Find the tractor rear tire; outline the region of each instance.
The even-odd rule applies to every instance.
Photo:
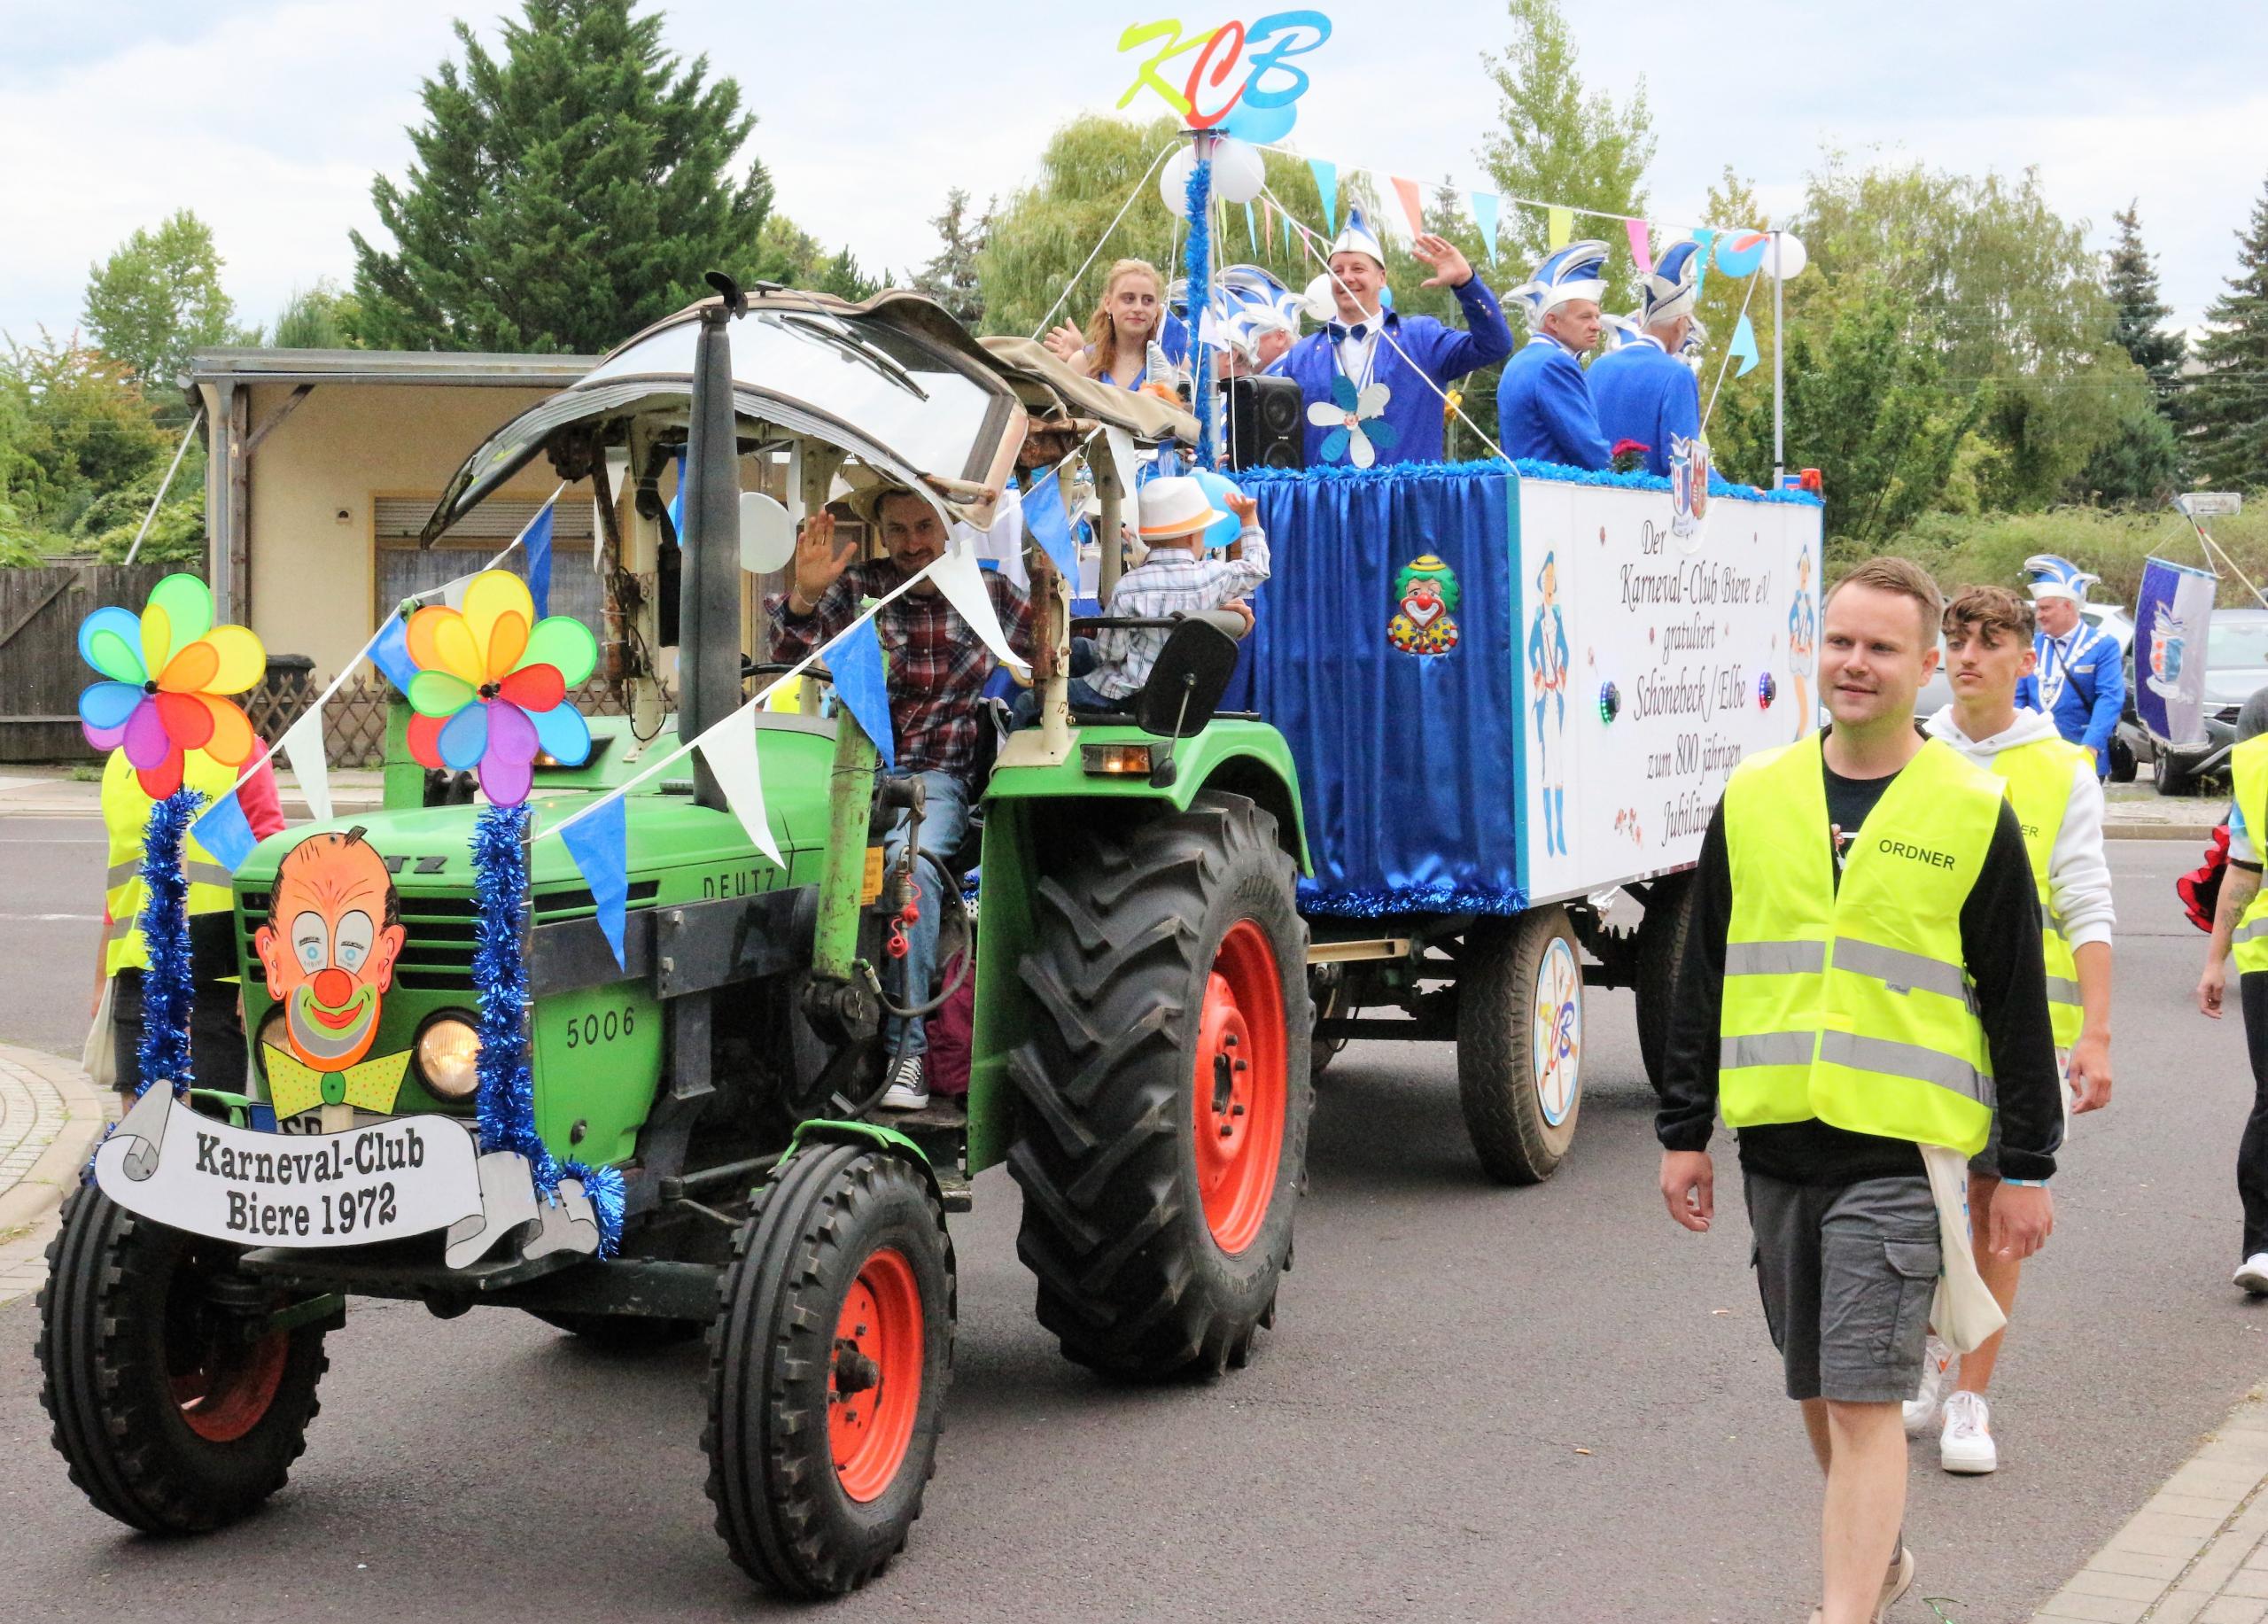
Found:
[[[932,1472],[951,1369],[957,1298],[954,1257],[939,1201],[928,1177],[904,1157],[864,1145],[810,1143],[781,1169],[737,1235],[710,1336],[710,1410],[703,1442],[711,1467],[706,1488],[734,1560],[770,1590],[805,1599],[848,1593],[880,1574],[905,1544]]]
[[[1500,1183],[1529,1185],[1551,1176],[1573,1144],[1581,1107],[1582,991],[1577,942],[1564,909],[1555,905],[1526,911],[1515,920],[1483,922],[1467,932],[1457,979],[1457,1062],[1460,1099],[1470,1138],[1487,1176]]]
[[[72,1480],[100,1511],[135,1529],[154,1535],[205,1534],[243,1519],[284,1485],[318,1407],[316,1388],[326,1366],[323,1325],[310,1325],[248,1339],[240,1333],[246,1306],[265,1297],[235,1266],[245,1249],[175,1230],[126,1211],[93,1186],[83,1186],[66,1201],[60,1231],[48,1249],[49,1281],[38,1294],[41,1398]]]
[[[571,1335],[593,1349],[609,1355],[634,1356],[682,1344],[700,1337],[707,1327],[700,1321],[558,1310],[530,1310],[532,1317]]]
[[[1696,892],[1689,874],[1668,876],[1656,882],[1645,899],[1645,913],[1637,934],[1637,958],[1635,987],[1635,1020],[1643,1064],[1651,1085],[1659,1097],[1664,1088],[1664,1066],[1670,1029],[1677,1004],[1677,987],[1696,905]]]
[[[1289,1268],[1312,1098],[1306,926],[1295,909],[1293,863],[1278,844],[1275,818],[1246,796],[1204,791],[1186,811],[1088,835],[1037,887],[1035,944],[1021,969],[1033,1007],[1030,1040],[1013,1054],[1008,1072],[1021,1096],[1020,1133],[1006,1162],[1024,1194],[1018,1253],[1037,1279],[1037,1317],[1072,1361],[1118,1378],[1148,1380],[1243,1366],[1258,1329],[1272,1323],[1279,1278]]]

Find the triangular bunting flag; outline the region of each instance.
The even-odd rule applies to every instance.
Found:
[[[1321,201],[1327,230],[1336,234],[1337,166],[1333,163],[1320,159],[1310,159],[1310,166]]]
[[[1471,195],[1474,219],[1481,233],[1492,265],[1497,261],[1500,201],[1496,195],[1474,190]]]
[[[554,508],[547,505],[521,537],[527,558],[527,582],[536,617],[540,619],[549,615],[548,598],[552,579]]]
[[[192,826],[192,836],[221,866],[233,874],[251,854],[258,842],[233,790],[218,796]]]
[[[1408,219],[1413,237],[1424,232],[1418,186],[1415,181],[1399,177],[1389,177]]]
[[[1573,217],[1572,209],[1551,206],[1547,210],[1548,248],[1552,251],[1566,246],[1571,240]]]
[[[409,657],[406,642],[406,618],[397,610],[390,615],[370,649],[371,662],[397,691],[405,695],[418,669]]]
[[[686,493],[687,475],[684,455],[681,451],[675,458],[676,485],[669,509],[672,532],[681,547],[684,535],[684,500]]]
[[[1653,268],[1649,242],[1648,229],[1644,221],[1634,219],[1624,221],[1635,265],[1640,276],[1651,275]]]
[[[699,748],[727,802],[753,843],[780,868],[788,866],[770,828],[758,763],[755,712],[746,711],[734,714],[700,740]]]
[[[625,967],[627,883],[625,800],[617,794],[561,830],[561,840],[592,891],[597,921],[620,968]]]
[[[1078,577],[1077,548],[1063,504],[1059,480],[1050,474],[1035,477],[1023,501],[1023,518],[1028,533],[1043,548],[1065,579],[1076,583]]]
[[[825,657],[839,699],[876,747],[884,765],[895,770],[894,731],[891,721],[883,657],[871,616],[860,619],[826,646]]]
[[[1739,318],[1728,351],[1729,356],[1738,358],[1741,363],[1736,369],[1736,377],[1744,376],[1759,363],[1760,357],[1756,336],[1749,317],[1744,313]]]
[[[1021,669],[1027,664],[1010,647],[983,578],[984,572],[974,551],[965,547],[937,559],[927,571],[928,577],[1000,663]]]
[[[334,815],[329,782],[322,716],[320,706],[310,707],[284,734],[281,746],[315,821],[327,821]]]
[[[1713,229],[1697,229],[1691,232],[1691,237],[1700,247],[1696,258],[1695,299],[1697,304],[1705,284],[1705,277],[1712,255],[1713,242],[1717,234]]]
[[[445,607],[461,610],[472,577],[464,575],[445,584],[441,590],[441,600]]]
[[[1280,214],[1286,254],[1296,262],[1297,257],[1297,244],[1294,233],[1294,223],[1288,213]]]
[[[1261,237],[1253,204],[1248,200],[1243,204],[1248,235],[1254,253],[1257,255],[1262,250]]]

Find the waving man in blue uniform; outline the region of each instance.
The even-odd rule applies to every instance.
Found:
[[[1498,390],[1500,443],[1506,455],[1515,460],[1531,459],[1593,470],[1605,470],[1612,462],[1609,443],[1602,435],[1589,386],[1579,359],[1596,344],[1601,327],[1601,303],[1607,286],[1601,275],[1608,252],[1604,242],[1588,239],[1555,251],[1537,267],[1534,278],[1511,296],[1526,306],[1535,330],[1505,368]]]
[[[1586,375],[1600,435],[1611,447],[1627,439],[1644,446],[1646,471],[1666,478],[1701,431],[1697,375],[1681,356],[1696,322],[1693,314],[1700,267],[1700,245],[1687,240],[1671,247],[1642,282],[1642,304],[1630,321],[1635,330],[1627,341],[1594,362]]]
[[[2026,561],[2039,626],[2035,638],[2036,672],[2019,680],[2016,703],[2044,712],[2053,719],[2062,737],[2088,751],[2100,779],[2109,775],[2110,745],[2126,698],[2124,657],[2115,637],[2084,620],[2079,607],[2087,587],[2099,579],[2057,556],[2037,555]]]

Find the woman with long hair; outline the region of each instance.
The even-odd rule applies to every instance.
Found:
[[[1066,364],[1099,381],[1133,391],[1153,382],[1171,387],[1173,380],[1147,378],[1148,344],[1161,338],[1168,310],[1163,280],[1154,267],[1140,259],[1122,259],[1112,266],[1100,299],[1084,332],[1068,321],[1060,324],[1044,339],[1047,348]]]

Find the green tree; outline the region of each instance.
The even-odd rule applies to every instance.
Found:
[[[1578,52],[1557,0],[1507,0],[1513,36],[1502,57],[1484,52],[1481,58],[1499,94],[1498,125],[1485,136],[1478,156],[1505,200],[1500,229],[1502,251],[1524,272],[1548,250],[1548,217],[1542,208],[1515,206],[1512,198],[1637,216],[1644,213],[1647,198],[1643,177],[1656,148],[1643,77],[1639,77],[1619,105],[1607,91],[1588,89],[1578,70]],[[1617,283],[1627,275],[1628,248],[1598,221],[1576,218],[1575,237],[1597,235],[1610,243]]]
[[[2159,505],[2180,485],[2180,454],[2176,434],[2165,414],[2155,401],[2146,400],[2131,408],[2119,423],[2113,437],[2094,449],[2079,478],[2080,494],[2103,503]]]
[[[421,92],[428,120],[409,132],[416,158],[404,183],[377,176],[371,195],[394,249],[387,253],[353,233],[367,340],[384,347],[595,353],[702,294],[706,270],[760,274],[757,239],[772,205],[773,187],[762,163],[751,160],[736,179],[732,169],[756,122],[730,77],[709,82],[705,55],[687,65],[662,46],[663,14],[633,15],[634,0],[523,0],[520,19],[504,23],[501,56],[491,55],[462,21],[454,25],[464,62],[445,61]]]
[[[169,457],[175,443],[124,363],[80,342],[76,335],[58,343],[43,330],[37,344],[9,344],[0,361],[0,390],[12,396],[18,423],[9,494],[31,523],[45,532],[67,532],[101,493],[127,486]]]
[[[366,347],[360,338],[362,314],[359,300],[353,293],[342,291],[328,278],[322,278],[311,288],[295,291],[272,327],[268,345],[278,348],[338,349]]]
[[[940,238],[940,249],[912,279],[913,287],[937,300],[963,324],[974,329],[983,321],[983,303],[978,261],[993,222],[998,199],[988,206],[983,216],[971,220],[968,191],[958,187],[950,189],[943,214],[929,221]]]
[[[2268,189],[2254,206],[2249,229],[2239,235],[2239,268],[2207,312],[2209,329],[2196,347],[2202,368],[2183,402],[2183,419],[2190,430],[2191,465],[2196,478],[2208,487],[2250,488],[2268,481]]]
[[[2113,335],[2132,361],[2145,371],[2161,400],[2171,394],[2186,352],[2184,334],[2165,330],[2163,324],[2171,309],[2161,297],[2155,260],[2145,249],[2140,236],[2137,200],[2112,216],[2120,234],[2109,256],[2106,287],[2113,312]]]
[[[168,397],[192,350],[243,338],[233,328],[234,307],[221,285],[222,262],[209,227],[186,208],[175,214],[153,231],[138,228],[102,265],[91,267],[82,320],[97,347],[120,364],[155,397]]]

